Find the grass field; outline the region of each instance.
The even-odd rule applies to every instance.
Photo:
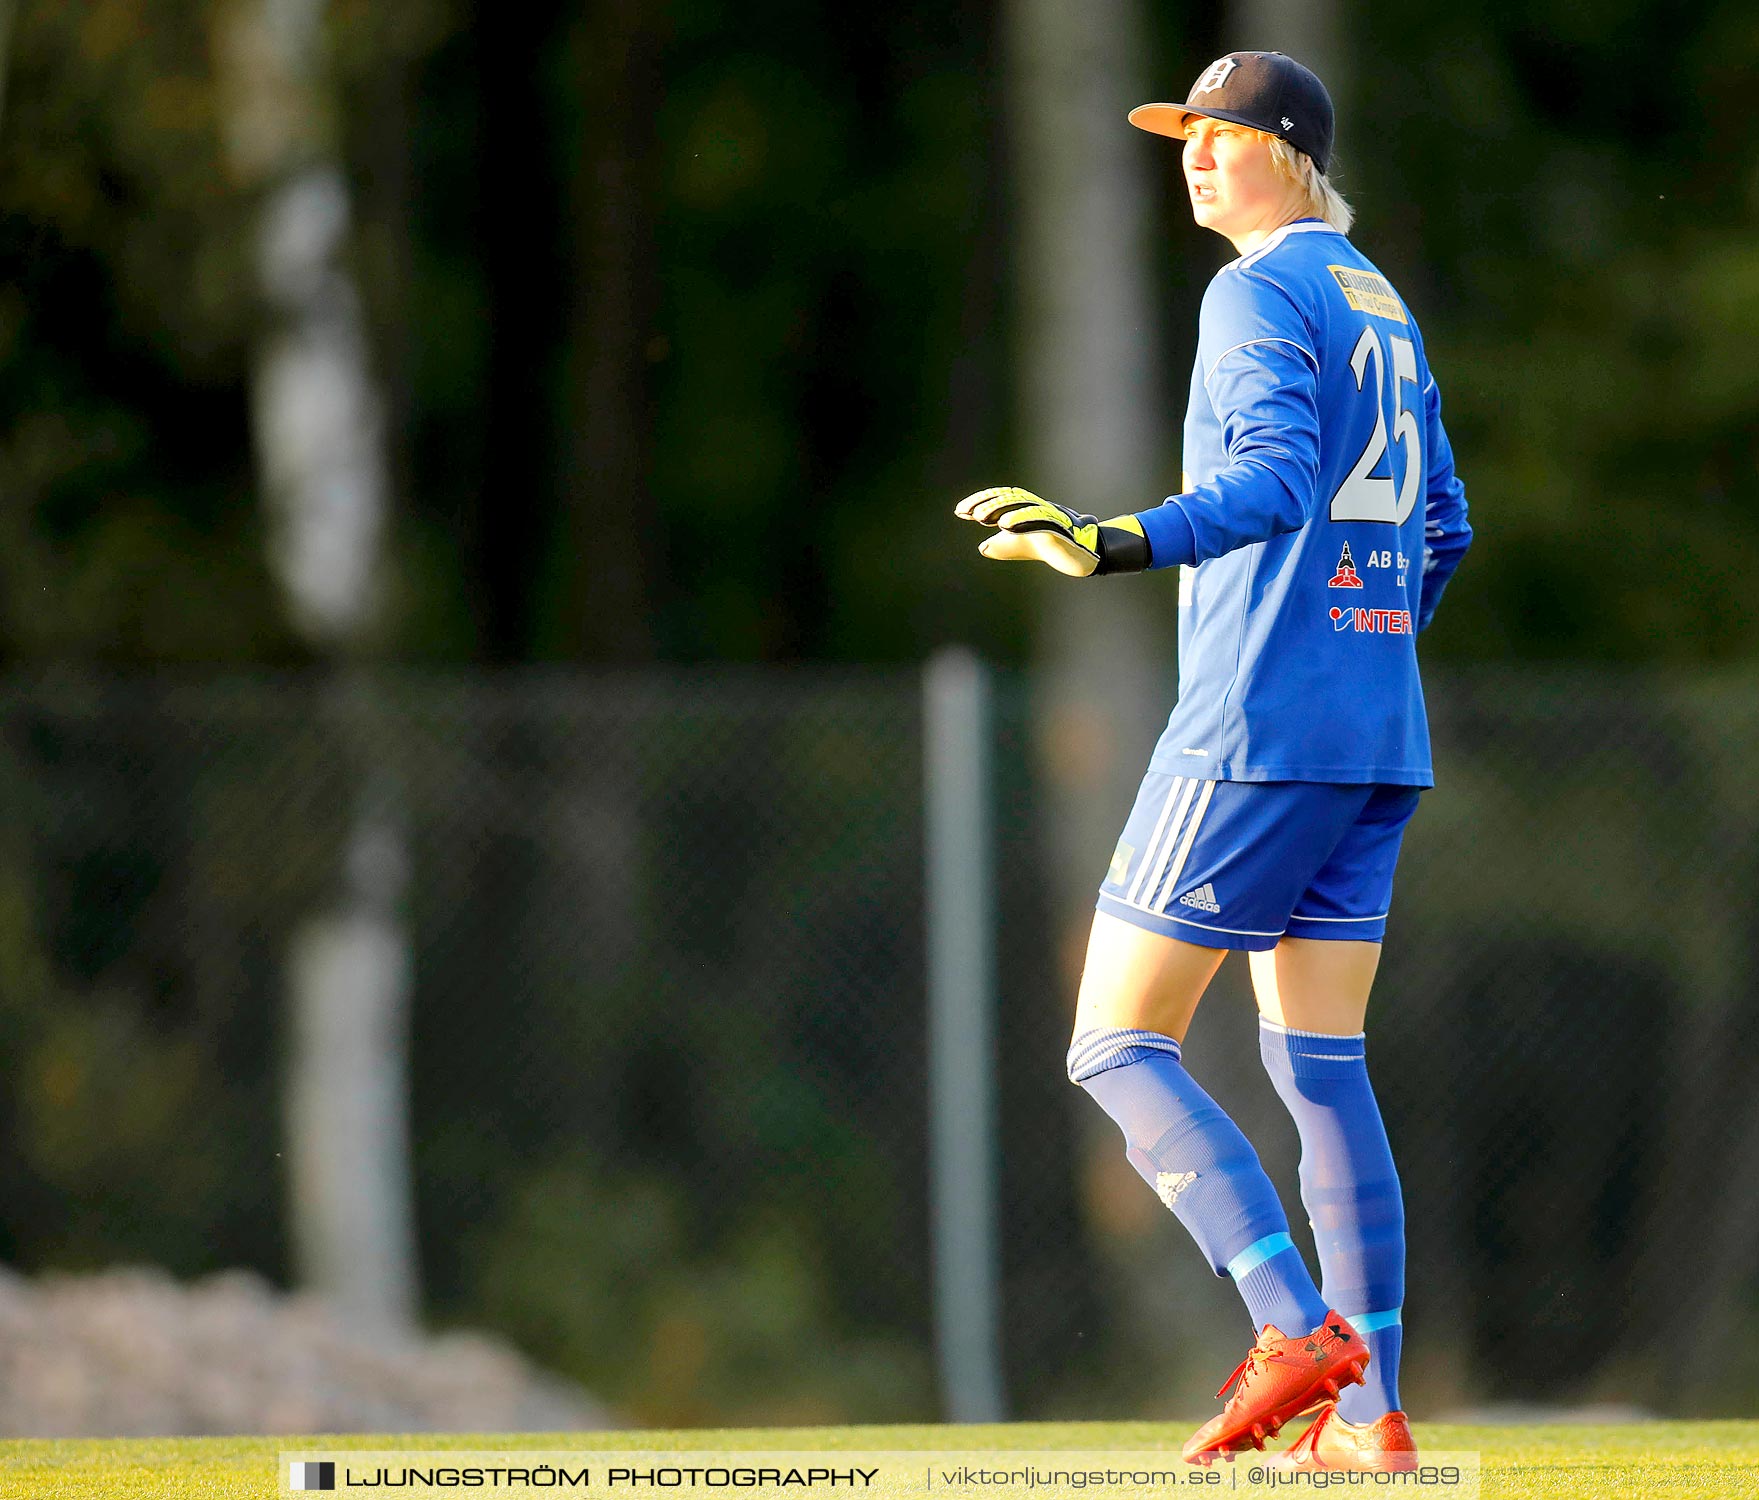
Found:
[[[597,1453],[618,1449],[936,1451],[1175,1448],[1194,1424],[1078,1423],[955,1428],[920,1426],[500,1436],[473,1435],[398,1437],[355,1435],[331,1439],[219,1438],[112,1440],[16,1440],[0,1443],[0,1495],[8,1497],[185,1497],[221,1500],[278,1493],[278,1450],[467,1449],[560,1449]],[[1759,1496],[1759,1421],[1590,1426],[1473,1427],[1417,1424],[1418,1443],[1429,1450],[1478,1451],[1482,1456],[1482,1496],[1575,1500],[1606,1500],[1610,1497],[1688,1496],[1703,1500]]]

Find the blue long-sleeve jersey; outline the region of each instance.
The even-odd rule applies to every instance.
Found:
[[[1157,568],[1180,564],[1179,699],[1153,757],[1155,768],[1201,779],[1432,785],[1430,742],[1415,645],[1471,539],[1463,491],[1440,416],[1440,399],[1415,321],[1390,284],[1345,237],[1317,219],[1302,219],[1218,272],[1205,294],[1184,434],[1185,491],[1140,516]]]

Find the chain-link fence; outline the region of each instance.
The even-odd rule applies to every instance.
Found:
[[[226,682],[13,682],[0,696],[0,1038],[6,1049],[0,1257],[27,1268],[150,1260],[187,1274],[240,1263],[288,1275],[281,1111],[288,943],[339,882],[351,815],[369,781],[403,835],[415,986],[411,1071],[415,1193],[427,1316],[499,1327],[642,1422],[923,1420],[936,1415],[928,1270],[920,678],[915,673],[714,673]],[[1759,968],[1759,687],[1749,681],[1500,672],[1430,675],[1440,779],[1410,831],[1370,1028],[1370,1055],[1406,1190],[1411,1239],[1406,1397],[1420,1411],[1480,1398],[1631,1399],[1679,1411],[1744,1410],[1759,1393],[1759,1071],[1751,1010]],[[1236,1300],[1125,1164],[1113,1129],[1062,1075],[1073,988],[1061,880],[1048,880],[1026,678],[1003,678],[997,700],[1003,1316],[1010,1395],[1017,1416],[1198,1414],[1248,1328]],[[1238,961],[1229,963],[1188,1039],[1190,1067],[1241,1120],[1294,1208],[1294,1133],[1257,1065],[1254,1015]]]

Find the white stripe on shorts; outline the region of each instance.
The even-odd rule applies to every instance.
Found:
[[[1184,782],[1182,795],[1153,865],[1153,870],[1139,898],[1133,898],[1132,903],[1146,910],[1151,909],[1165,870],[1179,842],[1180,830],[1197,789],[1197,780],[1181,778]]]
[[[1151,836],[1144,847],[1142,861],[1135,879],[1127,893],[1126,899],[1133,904],[1139,899],[1145,876],[1154,861],[1156,849],[1165,827],[1167,819],[1181,786],[1183,778],[1174,778]]]
[[[1178,888],[1179,878],[1185,866],[1197,832],[1213,794],[1217,782],[1209,780],[1203,782],[1203,791],[1167,882],[1166,890],[1156,910],[1164,915],[1166,906]]]

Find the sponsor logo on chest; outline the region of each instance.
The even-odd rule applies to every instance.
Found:
[[[1328,613],[1335,633],[1350,631],[1361,634],[1409,635],[1413,633],[1412,617],[1410,611],[1379,608],[1348,608],[1333,606]]]

